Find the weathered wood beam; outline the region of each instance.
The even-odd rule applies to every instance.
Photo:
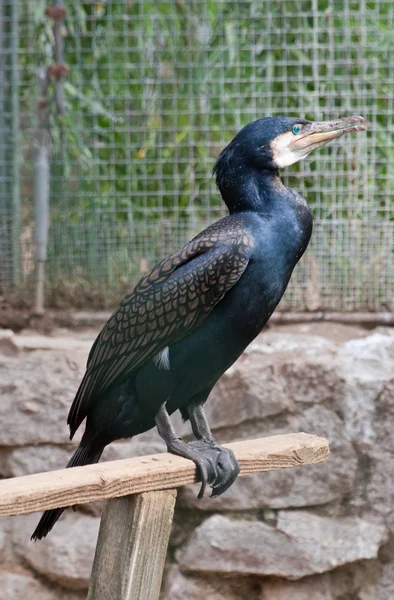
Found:
[[[0,481],[0,516],[10,516],[116,497],[150,491],[176,488],[196,481],[196,468],[193,462],[168,453],[126,459],[24,476]],[[327,460],[329,453],[328,441],[323,438],[303,433],[295,433],[233,443],[227,445],[235,454],[241,466],[241,475],[323,462]]]
[[[149,492],[108,500],[102,517],[87,600],[158,600],[160,593],[161,584],[176,498],[176,489]]]

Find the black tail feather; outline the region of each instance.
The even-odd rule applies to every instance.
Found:
[[[100,458],[104,448],[96,449],[92,449],[89,445],[85,446],[81,443],[78,447],[65,468],[69,468],[71,467],[97,463]],[[66,507],[59,508],[48,510],[44,512],[36,528],[31,537],[32,540],[39,540],[46,536],[53,527],[65,509]]]

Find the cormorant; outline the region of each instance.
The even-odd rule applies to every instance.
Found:
[[[204,404],[217,380],[228,369],[263,328],[283,295],[293,270],[308,245],[312,229],[312,217],[306,201],[299,193],[284,186],[277,171],[304,158],[313,150],[344,134],[367,129],[363,117],[351,117],[329,122],[313,122],[300,118],[266,117],[246,125],[220,154],[213,170],[219,190],[230,214],[212,224],[183,247],[166,258],[145,275],[122,301],[103,328],[91,348],[85,373],[68,415],[71,439],[86,417],[86,428],[81,441],[67,467],[98,462],[106,444],[122,438],[129,438],[156,426],[169,451],[193,460],[197,467],[202,484],[199,497],[203,495],[207,483],[211,484],[214,496],[221,494],[232,484],[239,472],[239,466],[232,452],[220,446],[211,433],[204,411]],[[168,416],[179,409],[184,419],[190,419],[195,441],[186,444],[176,433]],[[31,538],[40,539],[47,535],[64,509],[59,508],[45,512]]]

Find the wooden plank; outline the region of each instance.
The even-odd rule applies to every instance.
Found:
[[[162,489],[173,489],[196,481],[196,469],[194,463],[186,459],[167,453],[120,460],[31,475],[0,481],[0,517],[24,514],[47,509],[85,503],[102,499]],[[241,466],[241,475],[262,471],[266,471],[317,463],[326,461],[329,454],[328,441],[323,438],[303,433],[295,433],[233,443],[226,446],[233,450]]]
[[[161,584],[176,498],[176,490],[149,492],[108,500],[102,517],[90,583],[88,600],[159,600]]]

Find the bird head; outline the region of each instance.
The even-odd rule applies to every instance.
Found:
[[[348,133],[365,130],[367,126],[365,119],[359,115],[332,121],[314,122],[300,118],[278,117],[266,117],[250,123],[240,130],[231,142],[220,154],[213,170],[219,188],[226,187],[226,179],[230,182],[234,182],[238,174],[242,176],[242,169],[250,169],[275,172],[279,169],[295,163],[308,156],[312,150],[319,148],[333,140]]]

